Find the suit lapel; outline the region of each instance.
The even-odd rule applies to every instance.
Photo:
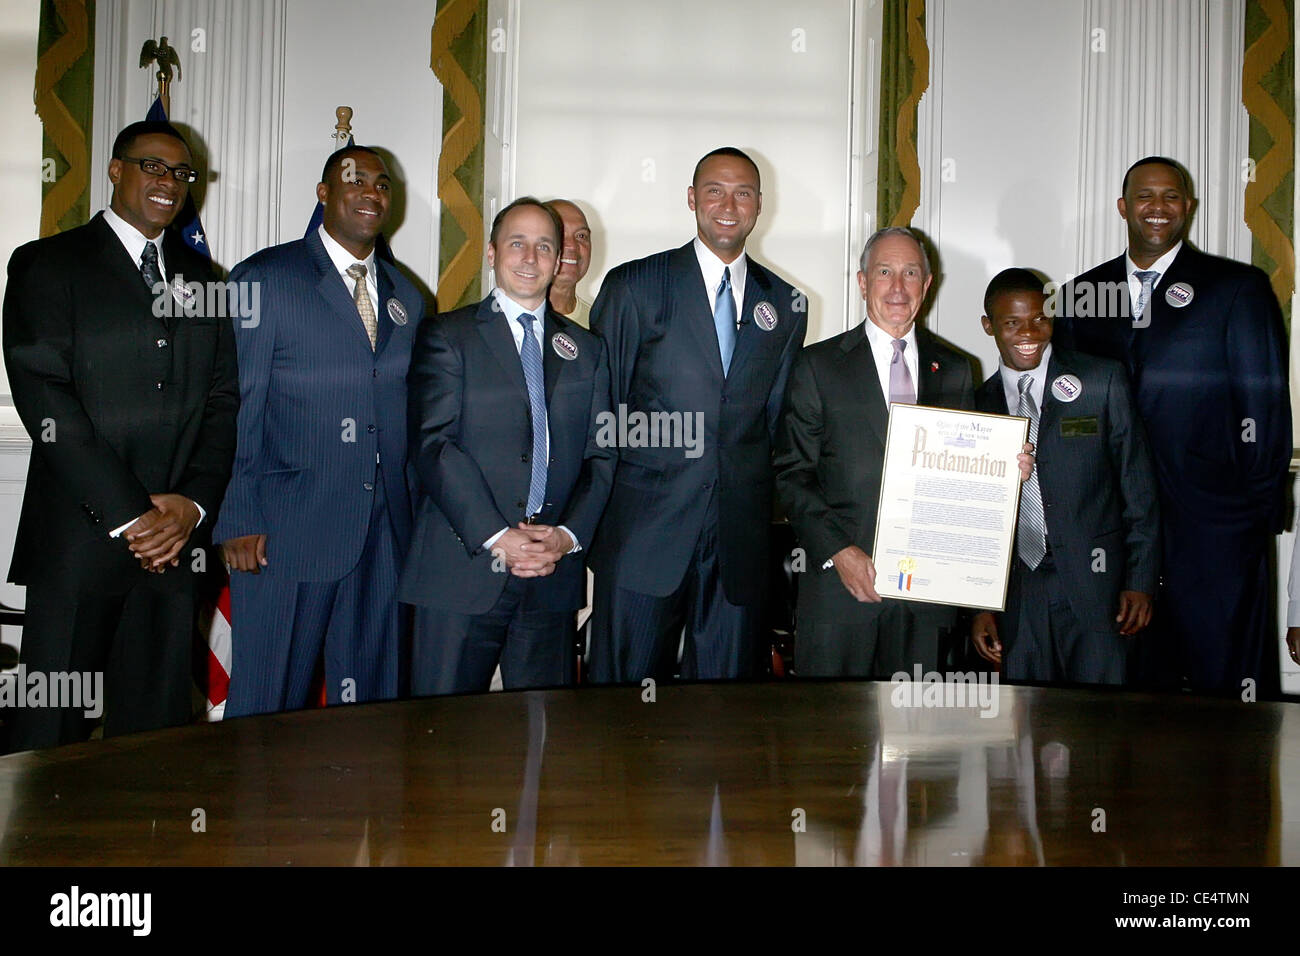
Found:
[[[928,332],[918,326],[916,331],[918,366],[917,403],[923,405],[934,405],[942,400],[944,395],[943,381],[949,370],[945,369],[939,360],[939,355],[933,339]]]
[[[312,230],[305,239],[310,261],[317,274],[317,290],[336,316],[354,332],[367,351],[371,351],[369,339],[348,285],[336,269],[316,231]]]
[[[1006,397],[1000,370],[999,370],[981,386],[977,398],[977,405],[986,407],[994,414],[1010,415],[1006,402]]]
[[[686,324],[714,378],[721,381],[724,376],[713,313],[710,307],[711,291],[706,289],[692,241],[681,247],[672,254],[669,265],[670,279],[678,319]]]
[[[544,331],[541,347],[543,356],[543,368],[545,399],[548,410],[558,380],[570,362],[561,358],[552,344],[552,337],[562,330],[559,322],[547,303],[544,307],[545,312],[543,325]]]
[[[1052,384],[1058,377],[1069,372],[1069,368],[1060,361],[1058,349],[1053,348],[1044,383],[1042,402],[1038,432],[1041,445],[1043,436],[1049,433],[1055,426],[1060,417],[1062,404],[1054,395],[1052,391]]]
[[[390,270],[396,268],[381,259],[377,253],[375,261],[377,274],[377,286],[379,301],[375,304],[377,331],[376,338],[375,355],[380,354],[392,336],[395,324],[387,308],[389,301],[395,299],[395,286]]]
[[[89,254],[98,260],[98,268],[112,283],[116,283],[121,289],[121,294],[138,303],[140,307],[149,309],[150,315],[164,329],[168,328],[163,318],[155,316],[153,312],[153,294],[145,284],[140,272],[138,263],[134,262],[119,238],[100,212],[90,223],[98,230]],[[167,268],[174,274],[175,266],[169,252],[164,251],[167,258]]]
[[[866,419],[869,426],[876,436],[881,447],[884,446],[888,428],[888,405],[881,388],[872,350],[866,335],[865,321],[842,339],[840,345],[847,368],[848,377],[865,403],[867,412]]]
[[[496,305],[495,296],[490,293],[480,304],[477,315],[479,334],[507,377],[527,400],[528,396],[520,355],[505,316]]]
[[[753,319],[754,308],[765,299],[771,287],[771,283],[766,271],[751,258],[747,260],[747,275],[740,317],[741,322],[731,364],[731,368],[740,368],[757,345],[759,336],[772,334],[759,328]],[[716,340],[716,325],[714,331]]]

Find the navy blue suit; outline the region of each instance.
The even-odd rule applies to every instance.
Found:
[[[232,671],[227,716],[304,706],[317,660],[323,646],[328,701],[389,698],[397,695],[399,634],[396,588],[397,565],[409,542],[412,510],[406,475],[406,378],[413,340],[424,310],[419,291],[390,264],[377,256],[377,341],[373,352],[351,292],[314,231],[305,238],[261,251],[235,267],[231,281],[260,284],[260,310],[254,320],[234,319],[242,401],[234,472],[214,535],[217,542],[252,534],[267,534],[267,566],[260,574],[232,573]]]
[[[572,634],[575,612],[585,604],[585,575],[582,551],[565,555],[549,577],[515,577],[483,544],[499,532],[525,521],[532,466],[533,432],[523,365],[506,318],[491,295],[478,304],[447,313],[426,324],[417,338],[409,378],[411,456],[421,491],[416,531],[401,579],[400,600],[417,606],[412,691],[418,694],[486,691],[499,658],[506,687],[546,686],[570,682],[573,669]],[[568,527],[583,549],[590,545],[611,484],[617,450],[597,440],[610,406],[609,365],[601,339],[545,306],[541,347],[549,442],[545,503],[535,523]]]
[[[743,676],[751,672],[769,572],[769,538],[773,509],[772,446],[784,403],[790,369],[806,333],[806,300],[789,284],[751,258],[747,260],[747,276],[737,338],[729,372],[724,374],[712,309],[693,243],[618,266],[605,279],[592,313],[592,329],[604,339],[609,352],[614,406],[629,413],[703,414],[703,442],[698,457],[689,457],[681,447],[621,447],[609,503],[593,544],[590,563],[596,575],[589,666],[594,681],[634,681],[656,674],[661,656],[675,651],[683,626],[687,634],[682,676],[706,679]],[[764,302],[775,320],[769,329],[759,323],[755,310]]]
[[[1005,613],[999,615],[999,634],[1003,648],[1003,675],[1010,680],[1119,684],[1126,682],[1130,638],[1119,635],[1116,620],[1122,591],[1156,593],[1159,556],[1159,504],[1150,450],[1130,397],[1126,373],[1119,363],[1054,347],[1047,366],[1035,464],[1042,496],[1050,555],[1033,571],[1017,557],[1013,559]],[[975,392],[977,410],[1009,415],[1000,369]],[[1053,393],[1052,383],[1065,374],[1074,374],[1082,386],[1076,398],[1066,403]]]
[[[1150,439],[1160,493],[1163,550],[1159,599],[1143,670],[1147,680],[1164,686],[1188,681],[1194,689],[1240,693],[1243,679],[1254,679],[1261,694],[1276,693],[1278,681],[1276,617],[1268,561],[1284,519],[1284,496],[1292,444],[1286,344],[1279,307],[1265,274],[1256,267],[1201,253],[1185,243],[1153,292],[1148,326],[1131,320],[1123,254],[1080,276],[1062,290],[1054,338],[1061,346],[1118,360],[1129,370],[1136,406]],[[1191,301],[1179,307],[1166,298],[1179,283],[1191,290]]]

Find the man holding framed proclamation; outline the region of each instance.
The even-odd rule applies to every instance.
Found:
[[[950,604],[898,599],[899,590],[886,582],[898,580],[899,566],[873,562],[890,405],[900,403],[973,411],[973,381],[969,359],[914,323],[932,281],[929,259],[915,235],[903,227],[882,229],[867,240],[857,281],[867,310],[866,321],[847,332],[803,349],[795,362],[775,455],[777,492],[807,558],[808,571],[799,580],[795,671],[801,676],[890,678],[895,672],[938,669],[951,646],[958,609]],[[943,451],[940,437],[927,438],[926,450]],[[1029,473],[1029,457],[1021,454],[1020,472]]]

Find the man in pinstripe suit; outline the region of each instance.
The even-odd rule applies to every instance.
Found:
[[[331,155],[316,193],[324,208],[322,227],[308,237],[259,252],[234,268],[231,281],[259,285],[261,308],[252,320],[234,319],[242,401],[234,473],[214,534],[232,571],[232,673],[227,717],[304,707],[322,651],[327,698],[330,704],[397,697],[399,687],[399,613],[396,592],[400,558],[409,543],[412,511],[406,479],[406,377],[415,332],[424,311],[420,294],[390,263],[375,255],[375,243],[388,217],[392,182],[383,159],[371,149],[352,145]]]
[[[1022,488],[1017,541],[1006,605],[999,624],[991,612],[975,614],[971,638],[980,656],[1001,665],[1007,680],[1101,684],[1125,684],[1132,637],[1149,625],[1158,575],[1160,514],[1151,451],[1131,398],[1124,368],[1118,362],[1052,348],[1052,319],[1045,314],[1043,285],[1036,275],[1024,269],[1007,269],[994,277],[985,295],[983,327],[995,339],[1000,355],[999,369],[976,392],[977,409],[997,414],[1023,414],[1037,420],[1037,478]]]

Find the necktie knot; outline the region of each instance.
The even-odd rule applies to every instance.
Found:
[[[525,335],[528,335],[532,330],[535,317],[530,313],[524,313],[517,317],[518,322],[524,330]]]
[[[350,266],[346,269],[346,273],[355,280],[363,279],[367,274],[368,270],[364,263],[357,262]]]
[[[1026,396],[1029,392],[1033,380],[1030,374],[1026,373],[1021,375],[1018,381],[1018,391],[1021,396]]]
[[[895,362],[904,361],[903,357],[907,344],[906,340],[900,339],[894,339],[891,343],[895,352],[890,362]]]

